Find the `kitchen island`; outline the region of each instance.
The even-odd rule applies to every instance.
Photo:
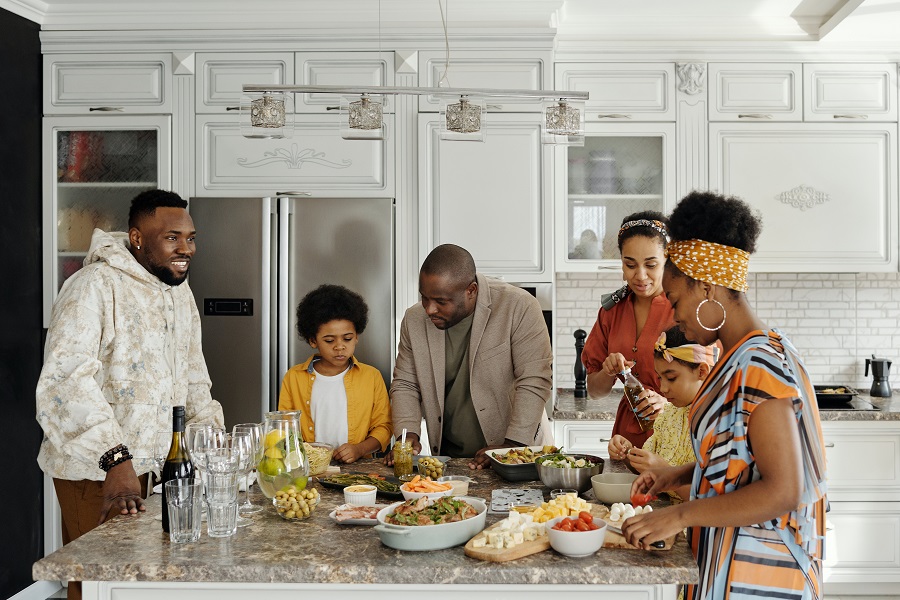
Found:
[[[184,598],[294,598],[298,591],[313,591],[319,599],[345,597],[356,592],[375,598],[434,597],[496,598],[498,593],[524,598],[545,598],[551,594],[565,593],[568,597],[666,599],[675,600],[679,584],[697,582],[697,566],[682,535],[669,551],[648,551],[605,548],[588,558],[567,558],[550,550],[502,564],[465,557],[462,547],[426,552],[404,552],[385,547],[370,526],[337,525],[327,515],[344,500],[341,492],[316,484],[323,498],[310,519],[299,522],[283,521],[269,505],[232,538],[212,539],[204,531],[199,542],[173,546],[161,529],[159,496],[154,496],[147,502],[147,511],[136,516],[115,518],[34,564],[34,580],[82,580],[85,598],[147,599],[165,596],[169,600]],[[475,479],[468,494],[490,500],[491,490],[499,488],[538,488],[547,500],[550,491],[538,481],[507,483],[492,470],[469,471],[466,459],[451,459],[446,474],[465,474]],[[391,473],[380,461],[365,461],[341,468],[344,472]],[[619,461],[607,461],[606,470],[623,470]],[[488,513],[488,526],[503,517]],[[392,499],[379,496],[378,503],[389,503]],[[261,495],[255,501],[266,502]]]

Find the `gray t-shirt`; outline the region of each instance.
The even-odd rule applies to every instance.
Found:
[[[478,450],[487,445],[471,398],[468,358],[472,324],[474,317],[474,313],[445,331],[445,396],[443,418],[443,430],[440,454],[453,457],[473,457]]]

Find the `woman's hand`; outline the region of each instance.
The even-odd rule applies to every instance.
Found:
[[[611,353],[602,363],[602,370],[608,377],[615,377],[619,373],[635,364],[633,361],[629,361],[620,353]]]
[[[630,495],[644,494],[655,495],[659,493],[675,489],[679,486],[691,483],[695,463],[673,467],[665,467],[644,472],[639,475],[632,485]]]
[[[623,435],[615,434],[610,440],[608,444],[608,451],[610,458],[617,460],[624,460],[627,458],[628,452],[634,447]]]
[[[679,504],[639,515],[626,519],[622,525],[622,532],[627,542],[640,548],[647,550],[651,548],[650,544],[673,537],[684,529],[687,524],[682,521],[682,508],[685,504]]]
[[[651,390],[646,389],[639,397],[640,402],[635,407],[639,416],[648,420],[655,420],[661,413],[667,402],[666,398]]]
[[[651,470],[659,470],[671,466],[669,463],[657,454],[640,448],[632,448],[628,455],[628,459],[631,466],[639,473]]]

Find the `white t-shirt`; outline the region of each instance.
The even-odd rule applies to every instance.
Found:
[[[315,435],[316,441],[331,444],[336,448],[348,441],[348,423],[347,400],[344,378],[350,367],[336,376],[327,376],[316,372],[312,387],[310,408],[312,420],[315,424]]]

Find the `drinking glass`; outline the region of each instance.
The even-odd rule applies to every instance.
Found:
[[[225,442],[224,433],[224,429],[216,427],[210,424],[205,424],[205,426],[195,428],[191,445],[189,448],[191,459],[198,477],[203,484],[205,490],[206,480],[206,456],[209,451],[223,447]]]
[[[244,477],[245,482],[247,481],[251,467],[250,463],[253,456],[251,444],[251,437],[249,432],[234,432],[236,433],[226,434],[226,447],[231,449],[232,453],[238,460],[238,469],[237,474]],[[237,521],[237,526],[240,527],[251,525],[252,521],[243,517],[238,514]]]
[[[188,479],[174,479],[165,483],[166,488],[165,495],[168,505],[170,538],[170,542],[177,543],[195,542],[200,538],[202,506],[202,491],[200,482]]]
[[[240,453],[229,447],[208,449],[205,455],[207,518],[207,532],[210,537],[225,537],[233,535],[237,530],[238,484],[238,476],[240,464]]]
[[[249,467],[246,472],[245,481],[245,499],[244,503],[240,505],[240,515],[252,514],[260,511],[264,508],[257,504],[252,503],[249,495],[250,481],[250,474],[255,471],[256,467],[263,456],[263,449],[261,441],[261,424],[257,423],[242,423],[234,426],[233,433],[248,433],[250,440],[251,459]]]

